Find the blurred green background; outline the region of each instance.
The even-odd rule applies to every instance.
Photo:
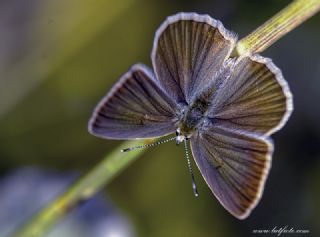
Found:
[[[129,0],[94,0],[88,1],[64,0],[0,0],[0,178],[21,167],[30,166],[45,170],[85,173],[121,142],[98,139],[87,133],[87,122],[95,105],[126,70],[134,63],[141,62],[151,66],[150,55],[155,31],[167,16],[182,11],[206,13],[223,22],[226,28],[235,32],[242,38],[287,5],[291,1],[215,0],[179,0],[175,1]],[[320,15],[316,15],[261,54],[273,59],[276,65],[281,68],[293,92],[295,110],[286,127],[274,135],[275,149],[272,168],[261,201],[248,219],[240,221],[228,214],[213,196],[197,170],[196,176],[200,197],[196,199],[193,195],[183,148],[171,143],[150,149],[102,191],[117,206],[133,225],[135,235],[144,237],[183,236],[252,236],[252,229],[267,229],[284,226],[310,230],[309,236],[320,236],[319,220],[320,216],[320,104]]]

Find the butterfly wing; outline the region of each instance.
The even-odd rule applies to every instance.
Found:
[[[273,150],[273,146],[271,142],[264,138],[258,137],[253,134],[238,131],[227,128],[222,125],[215,123],[215,125],[211,124],[205,131],[199,133],[191,138],[191,146],[194,159],[204,178],[213,193],[220,202],[231,214],[240,219],[243,219],[247,217],[260,199],[271,163],[271,157]]]
[[[190,103],[193,97],[201,88],[212,80],[221,67],[223,63],[229,56],[236,43],[236,39],[235,35],[225,29],[220,21],[215,20],[207,15],[200,15],[193,13],[179,13],[179,14],[169,17],[160,27],[156,33],[152,53],[152,60],[155,73],[161,85],[167,93],[173,97],[176,102],[185,102]]]
[[[177,108],[175,102],[167,96],[157,84],[150,70],[145,66],[136,64],[125,74],[121,78],[113,87],[110,91],[101,101],[96,108],[89,122],[88,129],[94,135],[105,138],[112,139],[122,139],[145,138],[162,136],[176,131],[176,114]]]
[[[223,84],[217,92],[212,102],[213,104],[208,116],[225,122],[225,126],[240,130],[251,132],[256,132],[260,134],[269,135],[280,129],[288,119],[293,109],[292,98],[290,90],[279,69],[273,64],[271,60],[258,55],[241,57],[236,63],[231,75]]]

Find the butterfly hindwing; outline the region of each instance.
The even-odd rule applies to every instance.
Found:
[[[273,150],[273,146],[271,142],[265,138],[255,136],[254,134],[246,133],[224,127],[219,124],[212,124],[207,129],[191,138],[191,145],[193,156],[199,169],[205,180],[215,196],[226,209],[237,218],[242,219],[247,217],[260,199],[268,172],[271,164],[271,157]]]

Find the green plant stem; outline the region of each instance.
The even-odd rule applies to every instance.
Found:
[[[320,10],[320,0],[295,0],[290,4],[250,34],[239,41],[236,48],[237,54],[239,55],[251,53],[259,53],[263,51],[270,46],[279,39],[286,34],[291,31]]]
[[[123,143],[120,148],[115,149],[112,153],[106,155],[102,162],[96,166],[63,194],[43,209],[14,236],[20,237],[37,237],[43,236],[46,231],[54,224],[66,214],[80,202],[89,199],[98,192],[117,175],[141,155],[147,149],[139,149],[126,153],[121,153],[120,149],[128,147],[133,147],[141,144],[142,140],[136,140]],[[262,52],[264,50],[280,38],[317,12],[320,8],[320,0],[296,0],[289,5],[252,33],[238,42],[235,54],[241,54]]]
[[[48,229],[72,209],[77,206],[77,204],[90,198],[98,192],[117,175],[141,155],[147,149],[138,149],[124,153],[119,151],[124,148],[133,147],[144,143],[140,140],[134,140],[123,143],[111,153],[105,156],[103,160],[99,163],[83,177],[59,197],[47,206],[42,209],[25,227],[18,232],[15,236],[20,237],[30,237],[43,236]],[[150,138],[149,141],[153,141]]]

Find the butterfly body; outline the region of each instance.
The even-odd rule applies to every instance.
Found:
[[[205,85],[203,89],[194,96],[189,104],[184,105],[184,109],[182,109],[182,114],[180,115],[179,126],[176,132],[177,136],[177,143],[179,143],[185,138],[190,139],[194,133],[199,133],[209,124],[213,125],[212,121],[214,121],[214,115],[208,116],[208,112],[211,110],[214,110],[214,98],[221,85],[223,81],[227,80],[230,75],[230,71],[236,62],[235,60],[230,60],[224,64],[218,73],[212,79],[208,85]]]
[[[177,130],[177,134],[184,137],[189,138],[191,137],[193,133],[197,131],[206,118],[205,113],[208,109],[209,104],[207,101],[197,100],[196,99],[187,109],[183,112],[181,121],[179,121],[179,126]]]
[[[212,94],[214,90],[215,89],[211,89],[212,93],[208,94],[207,90],[200,95],[200,96],[195,98],[194,101],[192,101],[190,105],[186,105],[184,110],[182,110],[182,112],[181,119],[178,123],[177,136],[178,134],[177,141],[177,142],[181,142],[181,138],[178,136],[181,136],[189,139],[194,133],[201,130],[201,128],[208,118],[206,114],[209,109],[211,105]]]
[[[88,126],[89,132],[96,136],[108,139],[136,139],[153,138],[175,133],[177,144],[190,139],[192,155],[201,173],[212,192],[219,201],[231,214],[240,219],[246,218],[257,204],[261,197],[271,163],[273,144],[269,136],[284,126],[293,109],[291,92],[280,71],[271,60],[256,54],[241,55],[235,58],[230,58],[237,42],[236,35],[225,29],[221,23],[207,15],[199,15],[195,13],[180,13],[170,17],[161,25],[156,34],[151,55],[154,73],[147,67],[141,64],[136,64],[125,74],[120,79],[100,102],[94,111]]]

